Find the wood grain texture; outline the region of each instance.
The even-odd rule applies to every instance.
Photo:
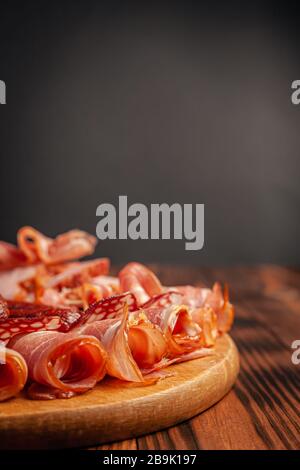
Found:
[[[137,436],[167,427],[189,418],[210,407],[224,396],[234,384],[239,368],[239,360],[236,348],[229,336],[225,335],[219,339],[211,355],[191,361],[168,367],[169,376],[154,384],[145,386],[126,383],[107,378],[86,394],[68,400],[32,401],[22,396],[0,404],[0,448],[46,448],[73,447]],[[134,443],[130,442],[117,444],[114,448],[135,448]]]
[[[300,269],[269,265],[263,265],[247,267],[239,266],[228,268],[207,268],[152,265],[154,269],[166,285],[185,284],[210,285],[216,280],[229,283],[231,296],[236,308],[236,319],[232,335],[239,349],[241,360],[241,371],[233,390],[214,406],[190,420],[163,431],[127,441],[128,446],[134,444],[136,448],[147,449],[300,449],[300,366],[293,365],[291,361],[291,342],[300,338]],[[113,444],[107,447],[113,449]]]

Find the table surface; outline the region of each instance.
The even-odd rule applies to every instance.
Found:
[[[120,449],[172,450],[179,449],[300,449],[300,365],[293,365],[291,358],[292,352],[291,345],[293,341],[300,338],[300,269],[266,265],[247,267],[217,268],[205,268],[151,265],[153,269],[165,285],[185,284],[202,285],[211,285],[216,280],[229,283],[231,299],[235,306],[236,317],[232,335],[238,347],[241,359],[241,369],[236,385],[226,397],[211,408],[190,420],[168,429],[137,438],[94,447],[93,449],[113,450]]]

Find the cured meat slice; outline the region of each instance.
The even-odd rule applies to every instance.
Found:
[[[20,267],[7,271],[0,272],[0,294],[6,299],[13,299],[19,295],[21,291],[21,284],[30,280],[36,275],[37,271],[37,266],[27,266],[25,267]]]
[[[28,373],[27,367],[26,363],[24,359],[19,353],[0,344],[0,402],[13,397],[18,394],[20,390],[22,390],[26,382]]]
[[[44,286],[46,288],[51,288],[59,286],[70,287],[75,287],[80,285],[84,282],[88,281],[95,277],[108,274],[110,266],[110,262],[108,258],[100,258],[91,261],[87,261],[79,263],[71,263],[69,267],[68,267],[60,273],[54,276],[49,276],[49,279],[45,281]]]
[[[143,377],[139,367],[133,357],[128,342],[128,330],[127,313],[124,313],[121,319],[108,319],[91,323],[84,326],[80,329],[80,334],[92,335],[99,339],[103,345],[107,353],[107,374],[125,381],[139,382],[143,382]],[[126,312],[128,308],[125,308]]]
[[[71,309],[55,309],[40,305],[21,302],[7,301],[10,314],[7,319],[0,321],[0,341],[6,343],[13,337],[17,335],[30,333],[40,331],[56,331],[67,332],[84,321],[84,313],[75,311]]]
[[[194,321],[196,323],[201,327],[201,334],[203,341],[203,346],[210,347],[214,345],[218,334],[218,330],[217,315],[214,310],[210,307],[200,307],[200,308],[192,310],[191,314]]]
[[[0,241],[0,271],[5,270],[9,270],[22,265],[26,264],[27,259],[24,253],[20,249],[13,245],[4,241]]]
[[[113,296],[109,298],[104,299],[89,306],[84,315],[87,323],[90,323],[99,320],[117,318],[123,315],[124,311],[124,306],[127,305],[129,313],[138,309],[137,303],[135,297],[132,293],[125,293],[119,295]]]
[[[29,226],[25,226],[20,229],[17,235],[19,248],[25,255],[27,259],[27,262],[33,264],[38,262],[42,262],[46,264],[50,264],[59,263],[80,258],[92,254],[96,244],[96,238],[83,231],[77,230],[72,230],[63,234],[59,235],[54,239],[47,237],[35,229]]]
[[[211,289],[202,287],[196,287],[188,285],[186,286],[179,286],[168,288],[168,289],[179,292],[182,296],[182,304],[188,305],[188,306],[193,308],[200,307],[204,306],[208,298],[211,294]]]
[[[8,305],[4,298],[0,295],[0,321],[7,319],[9,315],[9,312]]]
[[[128,320],[128,304],[123,307],[122,317],[114,319],[107,319],[86,324],[79,329],[80,333],[95,335],[102,343],[108,353],[107,370],[110,375],[126,381],[140,382],[145,381],[140,369],[143,368],[145,374],[147,369],[152,368],[167,354],[167,345],[163,334],[156,325],[151,324],[144,314],[140,312]]]
[[[154,306],[144,309],[146,315],[150,322],[159,327],[164,334],[168,345],[168,352],[169,356],[177,356],[202,347],[201,336],[202,331],[199,325],[194,322],[189,309],[183,305],[170,305],[164,308]]]
[[[141,305],[145,303],[153,296],[163,293],[163,288],[159,280],[152,271],[145,266],[139,263],[133,262],[126,265],[119,273],[120,285],[122,291],[125,292],[129,291],[134,294],[136,298],[139,305]]]
[[[145,318],[141,312],[137,320],[129,322],[128,333],[128,342],[131,353],[135,361],[142,370],[144,375],[163,359],[168,354],[167,342],[161,330],[155,325],[148,321],[146,317]]]
[[[184,295],[179,292],[170,290],[168,291],[163,293],[152,297],[147,302],[143,304],[141,308],[148,309],[146,308],[152,307],[165,308],[172,305],[176,305],[183,304],[183,296]]]
[[[234,319],[234,309],[232,305],[229,301],[229,292],[226,284],[223,292],[220,283],[215,283],[211,289],[189,286],[179,286],[171,288],[179,292],[183,295],[182,303],[185,304],[198,311],[194,313],[194,317],[195,321],[199,319],[201,326],[204,317],[206,318],[205,323],[208,328],[208,323],[207,319],[210,314],[212,322],[211,326],[212,330],[214,329],[214,321],[211,310],[216,313],[217,328],[220,333],[224,333],[230,330]],[[214,336],[213,330],[210,334]]]
[[[39,384],[39,386],[34,385],[29,391],[30,398],[40,398],[49,399],[57,397],[67,398],[75,394],[85,392],[95,386],[95,384],[103,378],[106,372],[106,363],[107,355],[99,340],[92,336],[69,333],[66,334],[52,331],[41,331],[24,335],[13,338],[10,342],[10,347],[20,353],[26,361],[28,368],[28,375],[31,380]]]

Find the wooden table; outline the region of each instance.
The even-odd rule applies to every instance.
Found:
[[[203,284],[210,285],[216,280],[229,283],[231,298],[236,307],[236,318],[232,335],[239,349],[241,358],[241,371],[235,387],[222,401],[195,418],[166,430],[142,437],[93,448],[106,450],[123,449],[147,449],[151,450],[196,449],[300,449],[300,365],[293,365],[291,361],[292,350],[291,343],[296,339],[300,339],[300,270],[276,266],[264,265],[252,267],[213,268],[182,267],[153,265],[152,267],[165,285],[186,284]]]

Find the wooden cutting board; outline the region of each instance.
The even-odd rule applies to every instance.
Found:
[[[67,400],[41,401],[32,401],[22,396],[0,404],[0,448],[56,448],[85,446],[123,439],[159,430],[173,425],[181,421],[188,419],[210,407],[222,398],[233,386],[239,370],[239,359],[237,350],[231,338],[226,335],[219,339],[213,355],[176,365],[172,365],[168,369],[173,375],[153,385],[147,386],[136,386],[111,379],[106,379],[93,390],[83,395]]]

